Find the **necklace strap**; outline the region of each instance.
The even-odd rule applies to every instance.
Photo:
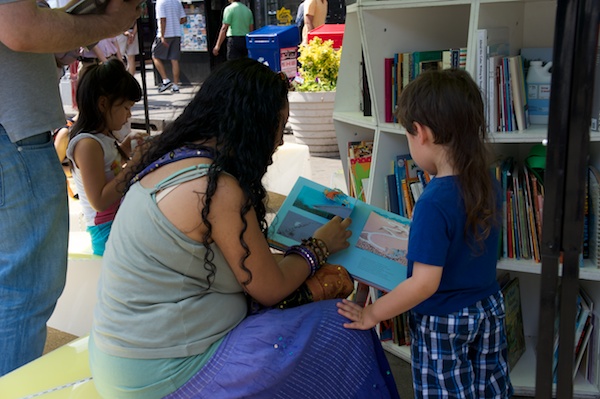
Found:
[[[200,157],[214,159],[214,155],[213,150],[206,148],[191,148],[184,146],[169,152],[150,164],[143,170],[134,177],[131,181],[132,184],[140,180],[148,174],[162,166],[184,159],[196,157]]]

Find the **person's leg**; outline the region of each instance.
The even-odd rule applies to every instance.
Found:
[[[179,84],[180,82],[180,67],[179,60],[174,60],[176,59],[172,60],[171,61],[173,76],[173,80],[174,84]]]
[[[154,57],[152,57],[154,64],[159,74],[163,80],[168,79],[167,76],[165,68],[163,63],[162,60]]]
[[[168,89],[168,88],[172,86],[172,83],[167,77],[166,71],[164,67],[163,60],[168,59],[169,49],[168,47],[164,46],[159,38],[155,38],[152,48],[152,57],[155,67],[162,79],[162,83],[159,87],[158,91],[161,93]]]
[[[113,222],[112,220],[108,222],[94,226],[88,226],[86,230],[89,232],[91,239],[93,253],[94,255],[103,256],[108,238]]]
[[[66,275],[68,234],[69,225],[66,180],[49,134],[41,134],[17,143],[11,143],[3,127],[0,125],[0,218],[0,303],[0,376],[42,355],[46,337],[46,324],[64,287]]]
[[[227,56],[228,60],[231,60],[243,58],[247,58],[248,54],[248,50],[247,50],[245,37],[241,36],[235,36],[228,38]]]
[[[513,394],[513,389],[510,380],[508,365],[507,342],[505,328],[505,313],[504,302],[501,292],[497,293],[477,303],[472,313],[479,314],[482,321],[479,324],[478,339],[471,344],[470,353],[473,365],[475,388],[479,398],[510,398]]]
[[[337,313],[336,300],[324,300],[284,310],[274,309],[262,311],[247,317],[228,334],[208,363],[176,391],[165,397],[165,399],[182,399],[192,397],[216,397],[223,399],[246,397],[268,398],[273,397],[307,397],[316,392],[312,397],[335,399],[362,398],[377,399],[399,399],[391,369],[374,329],[365,331],[345,329],[342,324],[348,320]]]
[[[472,364],[469,358],[469,343],[477,337],[477,333],[473,331],[478,321],[468,315],[468,307],[463,310],[446,316],[419,315],[411,312],[410,316],[411,344],[411,361],[412,365],[414,394],[416,399],[431,398],[456,398],[473,399],[477,397]]]

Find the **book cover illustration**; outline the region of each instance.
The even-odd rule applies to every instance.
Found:
[[[373,141],[357,141],[348,143],[349,187],[351,187],[350,194],[356,198],[365,201],[366,199],[366,188],[370,175],[371,159],[373,151]]]
[[[290,246],[299,244],[303,238],[311,236],[318,228],[337,215],[343,218],[349,217],[353,220],[350,228],[352,235],[349,239],[350,247],[329,257],[328,263],[343,265],[355,279],[384,291],[390,291],[406,278],[407,266],[406,253],[408,246],[409,220],[393,213],[373,206],[348,196],[339,190],[328,188],[300,176],[275,217],[269,229],[269,242],[272,247],[284,250]]]

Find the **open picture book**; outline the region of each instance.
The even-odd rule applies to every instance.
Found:
[[[331,189],[300,176],[281,206],[269,228],[269,243],[273,248],[284,250],[293,245],[300,244],[302,239],[310,237],[321,226],[337,215],[343,218],[350,217],[352,222],[349,228],[353,234],[348,240],[350,244],[349,248],[329,256],[328,263],[343,265],[355,279],[386,292],[390,291],[407,277],[407,261],[406,256],[408,245],[409,219],[350,197],[338,189]]]

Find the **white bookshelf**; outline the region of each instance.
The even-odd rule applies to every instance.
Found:
[[[367,202],[385,208],[385,176],[389,173],[391,161],[399,154],[409,152],[404,130],[399,124],[384,123],[384,58],[391,57],[396,53],[464,47],[468,48],[466,69],[474,77],[475,67],[476,30],[482,28],[509,26],[511,55],[516,55],[522,47],[553,47],[556,0],[358,0],[347,8],[346,25],[334,113],[334,122],[343,165],[347,174],[346,148],[349,141],[374,140],[374,153],[372,159],[370,185],[367,189]],[[498,264],[499,273],[509,271],[512,277],[519,277],[520,282],[525,334],[527,338],[527,350],[510,375],[517,395],[532,396],[535,391],[536,346],[537,338],[541,265],[530,261],[503,259]],[[511,155],[522,162],[532,146],[546,140],[547,128],[542,125],[535,125],[524,131],[491,134],[489,139],[497,155]],[[596,304],[596,314],[600,305],[600,270],[587,262],[580,272],[582,284]],[[372,104],[372,117],[364,117],[360,107],[362,99],[361,84],[361,49],[364,53]],[[579,374],[574,383],[574,397],[600,398],[600,387],[590,384]],[[591,136],[590,161],[600,167],[600,134],[594,132]],[[400,347],[388,341],[383,343],[386,350],[410,362],[410,347]],[[596,353],[593,357],[596,367],[600,367],[599,358]]]

